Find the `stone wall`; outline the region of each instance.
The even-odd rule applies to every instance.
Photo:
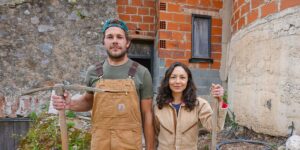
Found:
[[[286,136],[291,132],[290,129],[293,121],[296,133],[300,133],[300,69],[300,19],[300,6],[287,9],[259,20],[232,35],[230,46],[228,62],[228,83],[229,99],[232,103],[231,106],[235,114],[238,123],[254,130],[254,131],[272,135]]]
[[[76,83],[83,84],[86,68],[107,55],[101,43],[101,37],[100,30],[104,21],[108,18],[117,17],[116,8],[116,1],[96,0],[14,0],[11,1],[1,1],[0,6],[0,88],[0,117],[14,117],[18,115],[25,116],[31,111],[39,111],[49,100],[50,92],[46,92],[38,93],[33,96],[29,96],[19,97],[20,91],[33,88],[60,83],[64,81],[72,84]]]

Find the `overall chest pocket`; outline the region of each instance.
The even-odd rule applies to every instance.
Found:
[[[100,112],[103,117],[110,118],[124,118],[128,117],[131,107],[129,96],[128,97],[126,93],[109,93],[105,95],[100,108]]]

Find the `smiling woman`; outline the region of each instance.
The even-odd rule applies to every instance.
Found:
[[[196,96],[196,87],[193,81],[191,72],[187,66],[179,62],[175,62],[168,68],[162,81],[160,86],[159,91],[157,98],[157,104],[154,109],[155,117],[155,128],[157,139],[158,146],[158,150],[180,149],[183,150],[197,150],[198,132],[199,124],[202,124],[202,126],[209,130],[212,130],[212,110],[208,102],[201,98]],[[220,102],[220,106],[218,111],[217,127],[219,131],[223,128],[228,106],[223,101],[222,97],[224,93],[223,87],[217,84],[217,85],[212,84],[211,91],[211,95]]]

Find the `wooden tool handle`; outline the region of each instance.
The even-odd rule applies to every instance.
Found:
[[[60,110],[59,113],[59,120],[61,135],[62,146],[62,150],[68,150],[68,137],[67,130],[66,119],[65,110]],[[56,95],[63,96],[64,94],[64,89],[62,87],[64,86],[55,86],[54,90],[55,90]]]
[[[217,138],[217,124],[218,108],[218,101],[214,98],[211,95],[211,99],[210,97],[213,107],[212,105],[213,110],[212,121],[212,141],[211,150],[216,150]]]

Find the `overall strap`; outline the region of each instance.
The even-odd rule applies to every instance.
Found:
[[[134,77],[136,72],[139,65],[137,62],[133,61],[133,62],[128,72],[128,76],[130,77]]]
[[[102,62],[98,62],[95,64],[96,68],[96,72],[98,76],[99,77],[103,76],[103,67],[104,61],[100,61]]]

